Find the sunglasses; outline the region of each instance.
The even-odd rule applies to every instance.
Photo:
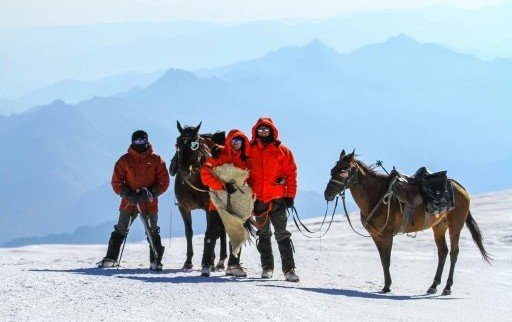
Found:
[[[137,138],[133,140],[132,143],[136,145],[144,145],[148,143],[148,140],[143,138]]]
[[[233,140],[232,138],[231,144],[241,144],[243,143],[243,139],[238,138],[234,138]]]
[[[266,127],[259,127],[257,130],[258,134],[259,133],[269,132],[270,130],[270,128]]]

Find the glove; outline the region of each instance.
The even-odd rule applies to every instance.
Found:
[[[136,205],[140,203],[141,201],[138,194],[135,192],[133,191],[132,190],[127,198],[133,205]]]
[[[119,195],[120,195],[120,197],[124,198],[128,198],[130,195],[132,191],[131,190],[128,186],[124,185],[123,185],[122,189]]]
[[[144,202],[149,201],[153,199],[153,195],[152,194],[149,190],[150,189],[140,189],[137,194],[139,201],[140,202]]]
[[[284,199],[284,203],[286,208],[290,208],[294,206],[294,198],[289,197],[285,197]]]
[[[158,187],[159,186],[155,185],[151,187],[150,186],[149,190],[151,193],[154,199],[155,198],[159,196],[159,194]]]
[[[213,158],[218,159],[223,149],[218,145],[214,145],[211,149],[211,151],[210,151]]]
[[[232,194],[237,191],[237,190],[233,183],[230,182],[225,184],[224,189],[227,193],[231,195]]]

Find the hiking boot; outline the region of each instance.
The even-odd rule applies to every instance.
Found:
[[[206,277],[210,277],[211,271],[211,266],[203,266],[201,270],[201,276]]]
[[[226,270],[225,276],[243,277],[247,277],[247,273],[243,267],[239,265],[230,265]]]
[[[286,281],[293,282],[299,282],[299,276],[296,274],[294,269],[293,268],[288,270],[284,273],[286,280]]]
[[[98,268],[111,268],[119,266],[117,262],[117,261],[114,260],[106,257],[101,260],[101,261],[96,264]]]
[[[225,268],[225,259],[220,259],[216,266],[215,267],[216,270],[224,270]]]
[[[261,275],[261,278],[266,279],[271,279],[273,276],[273,270],[269,268],[263,268]]]

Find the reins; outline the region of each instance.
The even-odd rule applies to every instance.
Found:
[[[315,239],[321,238],[326,235],[328,231],[329,231],[334,220],[334,217],[338,202],[338,199],[336,199],[335,206],[332,213],[331,218],[326,230],[323,232],[321,232],[326,220],[328,213],[328,201],[326,205],[326,210],[321,224],[319,228],[313,231],[306,226],[301,220],[295,207],[291,207],[291,210],[287,209],[288,216],[291,215],[295,225],[301,234],[308,238]],[[310,234],[320,234],[316,236],[307,235]]]

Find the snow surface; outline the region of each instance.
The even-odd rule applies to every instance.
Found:
[[[512,321],[512,267],[512,190],[475,196],[471,212],[483,231],[487,248],[495,259],[491,267],[483,261],[466,227],[461,235],[461,247],[451,296],[425,294],[433,279],[437,262],[437,254],[431,231],[420,232],[415,239],[402,236],[395,237],[391,271],[393,279],[391,294],[379,294],[383,284],[381,264],[373,242],[369,239],[356,236],[350,229],[344,218],[340,215],[328,234],[319,241],[303,238],[289,222],[296,250],[295,257],[301,282],[296,284],[284,282],[282,273],[277,269],[272,280],[259,280],[259,258],[255,246],[244,247],[242,260],[248,271],[248,279],[225,278],[219,271],[210,278],[198,277],[202,246],[202,236],[196,234],[194,241],[196,254],[194,258],[195,270],[187,272],[179,270],[185,258],[185,239],[176,237],[171,240],[171,253],[166,253],[163,273],[148,273],[148,247],[146,242],[127,243],[121,269],[95,269],[95,264],[104,254],[107,245],[42,245],[0,249],[0,321],[37,320],[210,320],[327,320],[366,321],[381,320],[404,321]],[[447,262],[439,292],[444,286],[449,266]],[[276,268],[280,267],[277,248],[275,244]]]

